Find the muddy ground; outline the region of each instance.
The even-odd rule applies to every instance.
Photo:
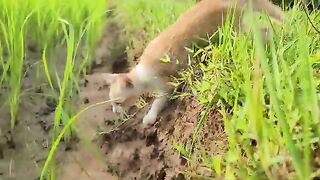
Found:
[[[173,141],[183,145],[190,143],[191,137],[196,127],[201,113],[204,109],[194,97],[184,97],[171,102],[159,118],[156,124],[149,128],[143,128],[142,119],[153,99],[145,96],[147,104],[142,108],[132,107],[130,111],[131,117],[124,122],[111,112],[111,107],[108,103],[89,110],[80,116],[76,123],[78,130],[78,137],[80,141],[75,141],[70,145],[66,145],[63,141],[56,152],[58,180],[81,179],[79,180],[120,179],[188,179],[184,172],[190,172],[209,177],[214,177],[212,170],[200,164],[201,160],[196,158],[189,161],[174,149]],[[48,153],[52,126],[53,115],[55,108],[55,101],[50,97],[46,96],[45,89],[40,85],[34,86],[36,74],[36,69],[31,66],[26,65],[29,69],[28,74],[23,82],[22,93],[17,125],[15,131],[10,131],[9,111],[1,106],[0,113],[0,180],[17,180],[28,179],[33,180],[38,179],[42,167]],[[143,46],[136,47],[131,51],[125,51],[126,46],[121,39],[121,30],[114,21],[110,21],[106,27],[103,38],[97,51],[97,59],[96,64],[92,71],[82,82],[79,101],[75,108],[80,109],[94,103],[108,100],[108,88],[100,78],[99,73],[104,72],[128,72],[127,64],[133,65],[135,63],[126,63],[126,59],[135,59],[143,50]],[[222,121],[218,112],[212,110],[199,135],[195,145],[195,151],[200,147],[206,150],[211,155],[223,153],[227,144]],[[41,58],[41,54],[30,50],[29,65]],[[4,98],[7,90],[2,90],[0,97]],[[5,102],[1,98],[0,102]]]
[[[40,83],[43,79],[37,79],[37,65],[42,64],[38,62],[41,58],[41,52],[35,50],[31,47],[27,47],[26,60],[24,65],[25,69],[24,78],[22,82],[19,109],[17,116],[17,121],[15,129],[11,131],[10,120],[10,115],[6,98],[8,91],[6,88],[0,89],[0,170],[0,179],[7,180],[37,179],[39,177],[42,166],[47,156],[50,143],[51,130],[52,130],[53,115],[56,105],[56,101],[45,92],[45,84]],[[63,154],[64,150],[69,148],[63,143],[62,143],[57,152],[57,157]]]

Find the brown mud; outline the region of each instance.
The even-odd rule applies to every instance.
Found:
[[[54,99],[45,93],[46,89],[39,79],[36,79],[37,69],[37,64],[40,64],[41,55],[40,51],[36,52],[29,48],[27,53],[26,60],[24,78],[22,82],[19,109],[17,116],[17,121],[14,130],[11,129],[10,120],[10,115],[8,107],[8,103],[5,99],[8,91],[4,86],[0,91],[0,174],[0,180],[16,180],[29,179],[31,180],[38,179],[43,165],[47,157],[51,140],[50,138],[52,132],[54,111],[56,107],[56,103]],[[69,148],[62,142],[57,150],[56,157],[60,158],[65,150]]]

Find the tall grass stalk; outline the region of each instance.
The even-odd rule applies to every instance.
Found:
[[[45,177],[46,173],[49,171],[50,163],[51,165],[53,158],[54,160],[54,155],[58,146],[68,129],[71,128],[74,123],[81,114],[87,111],[92,108],[94,108],[98,106],[103,105],[110,102],[111,101],[104,101],[102,102],[96,103],[84,108],[70,118],[70,119],[65,125],[58,135],[57,137],[54,141],[52,145],[46,160],[40,176],[40,180],[43,180],[46,176]]]

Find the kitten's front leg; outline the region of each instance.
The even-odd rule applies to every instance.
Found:
[[[155,123],[158,115],[163,109],[167,103],[168,101],[168,95],[166,94],[167,95],[163,95],[160,97],[156,98],[152,104],[151,108],[144,118],[143,119],[143,123],[149,125],[151,125]]]

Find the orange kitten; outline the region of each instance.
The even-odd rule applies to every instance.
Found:
[[[153,124],[156,120],[159,113],[165,106],[168,100],[168,96],[172,90],[167,83],[171,76],[176,76],[179,71],[187,66],[188,54],[185,48],[191,45],[197,38],[201,37],[206,38],[208,34],[215,32],[224,24],[224,19],[230,7],[235,13],[235,31],[239,28],[246,29],[241,21],[241,13],[248,5],[249,0],[202,0],[179,17],[176,22],[167,28],[148,44],[143,53],[138,64],[129,72],[120,74],[103,74],[104,78],[110,86],[110,92],[109,96],[112,101],[113,112],[123,113],[122,107],[126,107],[132,105],[137,99],[141,95],[148,92],[158,91],[162,93],[162,96],[156,98],[153,103],[150,110],[143,119],[143,123],[148,124]],[[283,21],[284,15],[281,9],[267,0],[253,0],[252,3],[253,10],[267,14],[276,20]],[[163,62],[162,58],[166,58],[170,62]],[[235,9],[234,2],[238,3]],[[180,60],[178,64],[176,60]]]

